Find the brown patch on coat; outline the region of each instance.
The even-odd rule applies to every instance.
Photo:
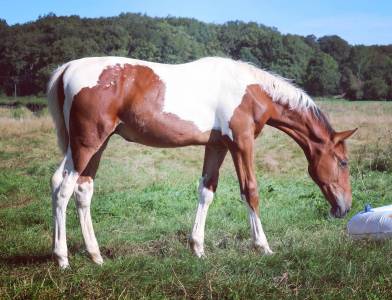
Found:
[[[74,97],[70,115],[70,130],[72,155],[75,167],[78,172],[82,172],[93,154],[97,152],[106,139],[114,132],[120,135],[127,140],[151,146],[162,147],[175,147],[205,144],[220,138],[220,132],[201,132],[192,122],[183,120],[173,114],[163,112],[165,85],[151,69],[145,66],[125,64],[124,66],[117,65],[106,68],[100,75],[96,86],[89,88],[84,88]]]
[[[89,176],[79,176],[77,182],[79,185],[87,182],[89,183],[93,182],[93,178]]]
[[[243,132],[248,130],[249,127],[253,128],[254,137],[258,136],[266,123],[270,118],[272,116],[276,114],[275,110],[275,106],[271,99],[262,89],[259,84],[253,84],[248,86],[244,95],[241,103],[235,110],[229,124],[230,129],[232,129],[234,139],[236,139],[235,136],[240,136]]]

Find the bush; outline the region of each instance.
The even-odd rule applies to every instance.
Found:
[[[383,99],[387,99],[388,97],[388,92],[389,88],[385,81],[381,78],[376,77],[369,80],[365,81],[364,86],[364,98],[367,99],[372,99],[376,100]]]

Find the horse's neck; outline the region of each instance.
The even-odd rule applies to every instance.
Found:
[[[286,133],[296,141],[303,150],[308,160],[311,159],[313,151],[315,151],[317,147],[326,143],[330,140],[330,133],[322,121],[323,118],[317,117],[312,109],[297,110],[291,109],[286,106],[277,103],[275,104],[276,112],[267,123],[272,126]]]

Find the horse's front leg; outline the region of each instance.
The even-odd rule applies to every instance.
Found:
[[[242,133],[241,135],[237,136],[230,150],[233,160],[240,185],[241,197],[247,204],[252,237],[254,247],[261,250],[266,254],[271,254],[273,253],[270,248],[261,224],[259,216],[259,200],[258,187],[254,169],[254,136],[251,132],[250,134]]]
[[[219,169],[224,159],[227,152],[227,148],[207,145],[205,149],[205,153],[202,177],[200,180],[198,191],[199,195],[199,201],[195,220],[192,232],[190,238],[190,244],[193,252],[199,257],[204,256],[204,235],[205,225],[208,209],[213,200],[214,194],[217,187],[219,175]]]

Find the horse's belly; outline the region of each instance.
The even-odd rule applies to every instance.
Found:
[[[201,132],[192,122],[183,120],[172,114],[165,113],[161,113],[152,117],[148,117],[132,116],[123,120],[117,127],[116,132],[124,138],[129,141],[135,142],[150,146],[161,147],[175,147],[193,145],[201,145],[209,143],[210,131]]]

